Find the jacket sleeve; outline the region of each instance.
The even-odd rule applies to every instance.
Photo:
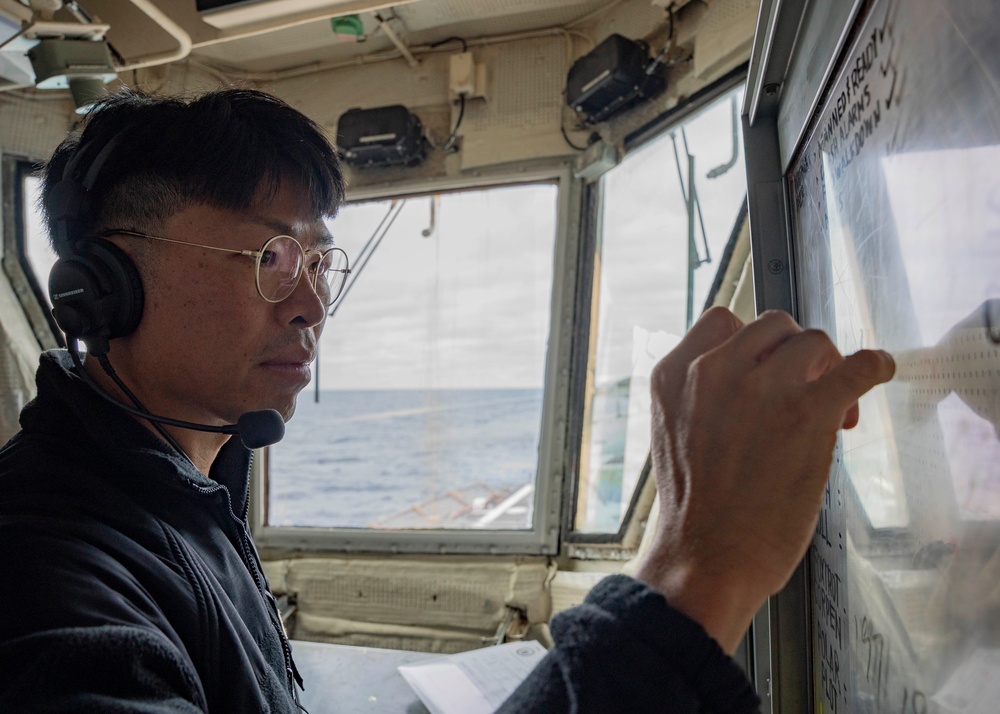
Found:
[[[110,625],[106,626],[67,628],[29,635],[0,644],[0,712],[44,711],[48,712],[155,713],[192,713],[206,711],[196,675],[173,645],[160,633],[140,627]]]
[[[583,604],[554,617],[551,627],[556,646],[501,708],[499,712],[571,712],[575,714],[607,714],[611,712],[690,714],[699,713],[740,714],[758,711],[759,701],[744,673],[699,624],[669,606],[663,596],[639,581],[620,574],[603,579],[590,593]]]

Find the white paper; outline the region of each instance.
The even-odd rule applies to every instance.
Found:
[[[491,714],[507,699],[546,654],[546,649],[536,641],[509,643],[397,667],[399,672],[415,691],[431,714]]]

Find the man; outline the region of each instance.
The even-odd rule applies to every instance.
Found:
[[[297,673],[247,527],[249,443],[270,440],[270,427],[243,415],[274,409],[287,420],[305,383],[329,303],[334,300],[346,271],[322,222],[343,201],[343,183],[334,152],[311,120],[262,93],[229,89],[186,102],[121,95],[92,112],[81,135],[63,142],[46,168],[43,201],[61,258],[51,283],[56,316],[66,331],[87,341],[89,357],[81,365],[61,351],[44,355],[38,374],[38,397],[21,415],[22,430],[0,453],[0,601],[8,615],[0,621],[0,711],[297,711]],[[855,424],[857,397],[892,375],[891,359],[874,351],[842,358],[824,335],[799,329],[786,315],[769,314],[745,328],[726,310],[711,310],[654,372],[653,458],[663,509],[655,544],[635,579],[618,576],[605,580],[582,606],[553,621],[556,648],[504,706],[505,711],[754,711],[758,701],[729,656],[762,600],[782,586],[808,546],[839,427]]]

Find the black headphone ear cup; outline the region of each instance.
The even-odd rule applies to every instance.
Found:
[[[102,239],[96,242],[98,250],[107,252],[106,262],[109,269],[113,274],[116,287],[121,286],[120,296],[117,302],[118,310],[111,331],[111,337],[125,336],[134,332],[140,321],[144,310],[144,290],[140,274],[132,259],[120,248],[112,242]]]
[[[96,355],[106,351],[107,340],[133,333],[141,318],[144,305],[144,293],[140,276],[132,260],[119,247],[104,238],[77,242],[74,253],[58,260],[53,267],[49,279],[50,296],[53,306],[53,318],[69,338],[82,339]]]

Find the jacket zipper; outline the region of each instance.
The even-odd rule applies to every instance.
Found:
[[[272,623],[276,628],[282,647],[290,689],[293,695],[293,700],[298,704],[299,697],[295,688],[295,683],[304,688],[303,683],[292,658],[290,644],[285,634],[275,598],[269,590],[264,588],[256,567],[256,560],[251,552],[250,537],[248,529],[248,518],[250,503],[250,494],[249,487],[255,451],[251,451],[246,476],[247,485],[242,518],[240,522],[244,553],[258,588],[271,605]],[[232,512],[231,501],[230,502],[230,512]]]
[[[271,602],[264,588],[247,542],[246,520],[249,512],[249,493],[248,491],[242,520],[237,516],[232,507],[232,498],[227,488],[221,485],[210,487],[203,487],[196,484],[191,484],[195,489],[207,495],[222,491],[226,498],[229,514],[240,527],[240,543],[244,562],[254,581],[260,595],[267,603]],[[302,709],[295,686],[296,680],[302,686],[301,679],[295,670],[288,641],[280,622],[280,617],[276,620],[276,605],[268,609],[269,618],[278,635],[282,650],[286,673],[287,682],[294,701],[298,707]],[[251,452],[247,475],[248,480],[253,463],[253,452]]]

